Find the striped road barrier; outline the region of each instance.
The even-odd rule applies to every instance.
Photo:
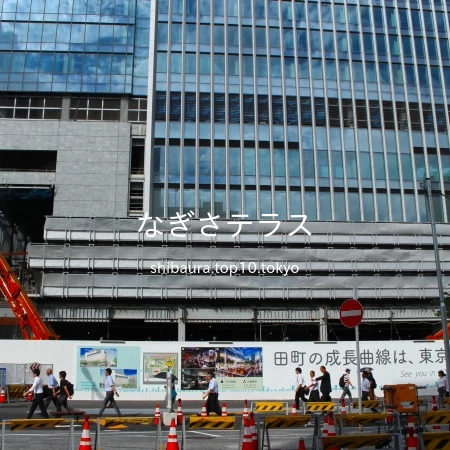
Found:
[[[236,416],[217,417],[213,416],[202,417],[200,416],[192,415],[188,417],[183,417],[182,426],[182,444],[181,449],[186,450],[187,448],[186,429],[203,429],[226,430],[236,430]]]
[[[385,434],[369,434],[347,435],[341,435],[326,437],[316,437],[316,448],[319,450],[330,450],[336,448],[342,448],[351,449],[367,447],[371,447],[382,448],[378,446],[387,445],[395,440],[393,448],[400,449],[401,435],[397,433],[395,434]]]
[[[269,450],[271,449],[269,432],[270,429],[276,429],[297,428],[304,427],[312,422],[314,425],[313,436],[318,436],[319,431],[318,416],[316,415],[300,414],[302,415],[290,416],[281,415],[277,416],[268,416],[263,418],[259,423],[258,429],[262,429],[261,449],[263,450],[265,446]]]
[[[67,420],[63,419],[14,419],[12,420],[3,420],[1,428],[1,444],[0,446],[1,450],[12,450],[17,448],[16,444],[6,445],[6,441],[7,425],[9,425],[9,431],[12,432],[22,430],[42,429],[55,427],[64,423],[70,423],[69,430],[68,450],[75,450],[74,433],[74,419]],[[65,447],[60,446],[61,450]]]
[[[437,450],[435,449],[444,450],[450,450],[450,432],[424,432],[419,434],[419,440],[421,444],[421,449],[428,450]]]
[[[331,402],[310,402],[306,403],[306,412],[317,412],[330,411],[334,411],[335,407],[336,407],[335,403]]]
[[[277,413],[284,412],[288,415],[288,402],[251,402],[251,411],[258,413],[270,413],[274,412]],[[298,404],[297,407],[298,409]]]

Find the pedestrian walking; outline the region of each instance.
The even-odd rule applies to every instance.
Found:
[[[350,379],[350,370],[348,367],[340,379],[340,387],[342,387],[342,393],[340,399],[341,400],[345,399],[346,394],[349,398],[350,402],[352,402],[352,397],[350,389],[350,387],[353,388],[353,386]]]
[[[443,405],[444,399],[447,395],[448,389],[447,377],[444,372],[444,371],[441,370],[437,372],[439,377],[438,382],[438,397],[439,409],[442,409]]]
[[[59,389],[59,385],[55,377],[51,368],[46,369],[46,374],[48,378],[47,383],[47,392],[48,396],[44,400],[44,404],[47,410],[50,403],[53,402],[56,408],[57,412],[62,412],[60,401],[59,403],[57,392]]]
[[[64,371],[60,371],[59,374],[60,381],[59,385],[59,389],[56,393],[58,396],[58,400],[60,405],[66,409],[66,412],[70,412],[70,409],[68,405],[68,401],[67,400],[72,398],[72,396],[69,390],[69,384],[67,380],[66,379],[67,373]]]
[[[218,396],[218,387],[217,382],[215,378],[214,372],[210,371],[207,376],[209,384],[208,385],[208,390],[204,394],[202,398],[205,399],[207,396],[206,405],[206,410],[207,416],[211,412],[215,412],[217,416],[221,416],[222,412],[221,407],[219,403]]]
[[[106,407],[109,403],[113,406],[116,412],[118,417],[121,417],[121,413],[119,408],[114,398],[114,394],[119,398],[119,394],[116,389],[114,381],[111,375],[112,371],[110,368],[105,368],[105,384],[104,382],[105,389],[105,396],[103,405],[98,414],[98,417],[101,417]]]
[[[375,388],[377,388],[377,384],[376,381],[373,376],[371,368],[366,368],[367,376],[368,381],[369,379],[370,384],[370,388],[369,399],[372,400],[377,400],[377,396],[375,394]]]
[[[315,376],[315,371],[310,371],[310,383],[307,387],[310,389],[309,402],[318,402],[320,401],[319,390],[319,384]]]
[[[43,397],[43,382],[40,376],[40,369],[32,369],[34,380],[33,384],[29,390],[25,392],[23,396],[26,397],[30,393],[34,393],[34,397],[28,414],[27,419],[31,418],[38,405],[43,416],[48,419],[49,416],[45,407]]]
[[[316,381],[321,381],[320,385],[321,399],[319,399],[323,402],[331,402],[331,398],[330,394],[332,390],[331,387],[331,378],[329,372],[327,371],[325,366],[320,366],[320,370],[322,374],[321,376],[317,377],[316,376]]]
[[[361,387],[361,400],[364,401],[370,400],[371,388],[371,382],[369,376],[369,372],[365,369],[361,374],[362,378]],[[378,412],[379,411],[375,408],[370,408],[374,413]]]
[[[295,370],[296,376],[295,381],[296,385],[295,392],[295,403],[297,408],[299,408],[299,404],[300,398],[305,404],[308,400],[305,396],[305,388],[306,386],[304,378],[302,374],[302,370],[299,366]]]

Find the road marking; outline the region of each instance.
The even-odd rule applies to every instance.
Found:
[[[221,435],[217,435],[209,433],[202,432],[198,431],[188,430],[189,433],[194,433],[208,436],[215,437],[222,437]]]

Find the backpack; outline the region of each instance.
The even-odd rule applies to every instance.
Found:
[[[67,381],[67,389],[69,393],[70,396],[73,396],[74,394],[74,385],[69,381]]]
[[[344,381],[345,374],[344,374],[340,377],[339,382],[339,386],[342,388],[346,387],[345,386],[345,379]]]

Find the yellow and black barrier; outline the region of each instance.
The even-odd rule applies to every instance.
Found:
[[[235,429],[236,423],[236,416],[226,417],[209,417],[189,416],[189,429],[197,429],[201,428],[208,429]]]
[[[367,409],[376,408],[380,405],[380,401],[378,400],[365,400],[361,402],[361,405],[362,409]],[[359,402],[357,401],[353,401],[352,403],[352,407],[355,408],[355,409],[359,407]]]
[[[288,414],[288,403],[286,402],[252,402],[251,405],[251,410],[256,413],[260,413],[285,412]],[[297,407],[298,409],[298,404]]]
[[[15,419],[10,421],[10,427],[11,431],[25,430],[30,429],[40,429],[51,428],[66,422],[65,419]]]
[[[419,435],[419,439],[421,440],[421,447],[425,450],[450,450],[450,432],[424,432]]]
[[[263,423],[265,429],[282,428],[289,428],[294,427],[303,426],[307,424],[311,421],[312,417],[309,415],[303,414],[305,415],[287,416],[273,416],[265,417]]]
[[[397,440],[397,444],[393,448],[400,448],[399,443],[399,435],[391,434],[361,434],[359,435],[342,435],[330,437],[316,438],[316,442],[318,443],[318,448],[325,450],[327,449],[342,448],[350,449],[366,447],[373,447],[378,446],[392,442],[393,438]]]
[[[97,419],[91,419],[90,422],[95,422],[95,423],[99,422],[101,426],[107,427],[127,424],[131,424],[150,425],[153,421],[153,417],[102,417]]]
[[[270,444],[269,429],[282,429],[303,427],[312,422],[314,426],[313,436],[318,436],[319,430],[318,419],[317,415],[300,414],[295,416],[286,416],[282,415],[274,416],[267,416],[261,419],[258,423],[258,430],[262,428],[261,450],[266,447],[270,450]],[[267,439],[267,444],[264,443]]]
[[[307,403],[306,404],[306,412],[313,412],[330,411],[334,411],[336,405],[332,402],[309,402]]]
[[[393,426],[395,430],[399,429],[398,414],[378,413],[364,413],[360,414],[356,413],[349,413],[347,414],[335,414],[336,422],[338,426],[341,433],[342,433],[345,427],[352,427],[376,424],[378,427],[378,434],[383,426],[384,431],[388,426],[391,430]],[[392,418],[392,425],[387,423],[388,418]]]
[[[424,424],[428,425],[435,424],[450,424],[450,411],[431,411],[433,412],[429,412],[421,414],[422,419]]]
[[[447,405],[446,406],[450,405],[450,397],[444,397],[443,401],[443,405]]]
[[[20,384],[9,384],[11,385],[7,385],[6,390],[8,402],[12,400],[16,400],[20,399],[23,400],[24,398],[23,396],[26,390],[26,385]]]

